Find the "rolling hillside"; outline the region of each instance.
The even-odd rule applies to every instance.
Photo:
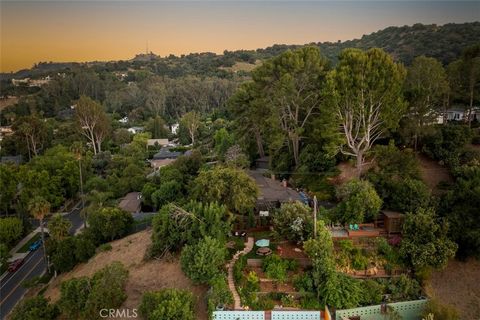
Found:
[[[416,56],[424,55],[436,58],[444,64],[448,64],[459,56],[464,48],[480,42],[480,22],[458,24],[430,25],[416,24],[412,26],[391,27],[366,35],[361,38],[342,42],[321,42],[309,44],[318,46],[326,57],[335,63],[338,55],[343,49],[352,47],[364,49],[379,47],[390,53],[398,60],[408,65]],[[154,73],[171,77],[179,77],[189,75],[212,76],[226,77],[233,72],[250,72],[249,63],[253,67],[257,60],[263,60],[277,55],[286,50],[300,47],[305,45],[293,45],[277,44],[270,47],[254,50],[224,51],[224,55],[207,52],[203,53],[194,53],[186,55],[161,57],[151,54],[150,59],[109,62],[79,63],[39,63],[31,69],[21,70],[15,73],[6,73],[0,74],[0,80],[8,80],[12,78],[21,78],[29,76],[39,76],[47,73],[85,66],[111,71],[126,70],[132,67],[136,69],[141,68],[149,70]],[[232,67],[240,64],[244,64],[241,70]]]

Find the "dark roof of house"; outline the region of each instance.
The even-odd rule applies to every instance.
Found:
[[[168,149],[170,148],[163,148],[153,156],[153,159],[157,160],[162,159],[175,159],[182,155],[182,152],[173,151],[173,152]]]
[[[255,181],[260,191],[260,194],[258,200],[271,201],[287,202],[288,201],[298,201],[303,202],[302,198],[298,192],[288,187],[284,187],[280,181],[272,179],[263,175],[264,171],[252,170],[248,173]]]
[[[127,194],[124,198],[122,198],[118,206],[122,209],[128,212],[132,213],[136,213],[140,211],[141,207],[141,201],[140,192],[132,192]]]
[[[405,215],[399,212],[386,210],[382,210],[382,213],[389,218],[400,218],[404,216]]]

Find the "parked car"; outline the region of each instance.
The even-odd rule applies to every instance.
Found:
[[[42,240],[40,239],[36,241],[30,245],[29,249],[30,251],[34,251],[38,249],[41,245],[42,244]]]
[[[14,272],[20,268],[20,267],[24,262],[24,260],[22,259],[17,259],[10,263],[10,264],[8,268],[9,273],[10,272]]]

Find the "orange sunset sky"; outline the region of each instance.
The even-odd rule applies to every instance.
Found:
[[[83,61],[131,59],[136,53],[145,52],[147,41],[150,51],[162,55],[209,51],[220,53],[227,49],[254,49],[279,43],[292,44],[302,44],[312,42],[346,40],[360,37],[391,25],[410,25],[418,22],[427,23],[469,22],[479,20],[480,14],[480,1],[426,1],[420,2],[398,1],[322,1],[301,2],[297,1],[251,1],[247,2],[227,1],[66,1],[2,1],[0,3],[1,33],[0,72],[9,72],[31,67],[37,61]]]

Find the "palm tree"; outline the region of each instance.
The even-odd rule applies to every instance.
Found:
[[[51,218],[48,224],[48,226],[49,232],[53,240],[57,241],[61,241],[63,239],[68,236],[68,232],[72,225],[71,222],[64,218],[59,214],[55,214],[52,219]]]
[[[40,224],[42,244],[43,248],[45,262],[47,265],[48,270],[49,267],[46,255],[45,242],[43,223],[45,217],[50,211],[50,203],[41,196],[35,196],[29,203],[29,211],[34,218],[39,220]]]

